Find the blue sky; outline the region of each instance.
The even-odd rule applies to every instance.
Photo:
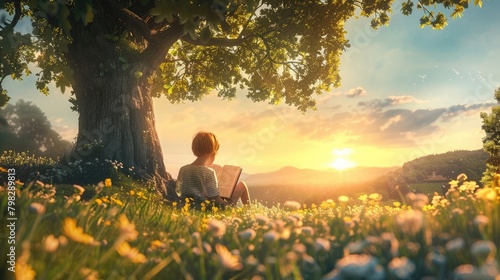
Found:
[[[397,0],[389,26],[372,30],[367,19],[361,18],[349,21],[346,25],[351,48],[343,54],[341,61],[342,86],[319,96],[317,110],[303,114],[285,105],[273,106],[263,103],[254,103],[245,98],[242,91],[234,101],[222,101],[212,94],[200,102],[177,104],[170,104],[166,99],[155,99],[155,111],[158,131],[168,169],[175,177],[179,167],[194,160],[190,148],[191,136],[199,130],[213,131],[221,141],[221,149],[216,162],[223,164],[238,164],[248,173],[272,171],[284,166],[320,169],[328,168],[338,159],[360,166],[395,166],[420,156],[460,149],[480,149],[483,135],[479,112],[489,112],[493,103],[493,90],[500,86],[500,36],[498,30],[500,26],[500,2],[491,0],[483,2],[483,9],[472,6],[465,11],[463,18],[449,21],[445,30],[422,29],[419,25],[420,10],[416,10],[410,18],[399,14],[399,5]],[[76,136],[78,116],[69,109],[68,94],[59,94],[55,88],[49,96],[44,96],[34,88],[35,76],[25,78],[23,82],[6,82],[4,86],[9,90],[13,103],[21,98],[33,101],[46,113],[56,131],[69,141]]]

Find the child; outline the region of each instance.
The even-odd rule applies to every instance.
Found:
[[[234,205],[241,198],[242,204],[250,204],[250,199],[248,189],[244,182],[238,182],[231,197],[228,201],[220,197],[215,169],[208,167],[214,162],[215,156],[219,148],[219,144],[214,134],[209,132],[198,132],[194,137],[192,143],[192,150],[197,159],[192,163],[181,167],[177,180],[177,187],[180,191],[181,195],[181,199],[192,198],[198,203],[208,200],[214,201],[218,206]]]

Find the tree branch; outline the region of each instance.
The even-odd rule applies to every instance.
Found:
[[[188,34],[184,34],[181,39],[184,41],[197,46],[212,46],[227,47],[242,46],[240,45],[251,37],[255,37],[256,36],[251,36],[243,38],[230,39],[226,38],[211,38],[207,40],[203,41],[199,39],[192,39]]]
[[[123,20],[123,21],[134,29],[138,31],[143,38],[150,42],[153,42],[157,40],[155,36],[154,30],[151,30],[143,19],[128,9],[120,6],[117,2],[110,0],[102,0],[102,2],[110,11],[114,15]]]
[[[16,26],[20,19],[22,15],[21,5],[20,0],[14,0],[15,10],[14,16],[11,22],[4,27],[0,29],[0,36],[4,37],[8,34],[12,32],[13,32],[14,27]]]

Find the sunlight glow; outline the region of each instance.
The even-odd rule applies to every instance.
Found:
[[[352,154],[353,153],[353,149],[349,148],[334,148],[332,151],[332,153],[333,155],[341,157],[342,156],[347,156]]]
[[[347,159],[340,157],[332,161],[329,165],[332,168],[339,170],[344,170],[346,169],[355,167],[356,165],[355,163]]]

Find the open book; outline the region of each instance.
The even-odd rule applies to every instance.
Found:
[[[209,166],[214,169],[216,173],[217,177],[219,190],[220,192],[220,196],[224,198],[230,198],[238,181],[243,169],[237,166],[227,165],[222,166],[215,164]]]

